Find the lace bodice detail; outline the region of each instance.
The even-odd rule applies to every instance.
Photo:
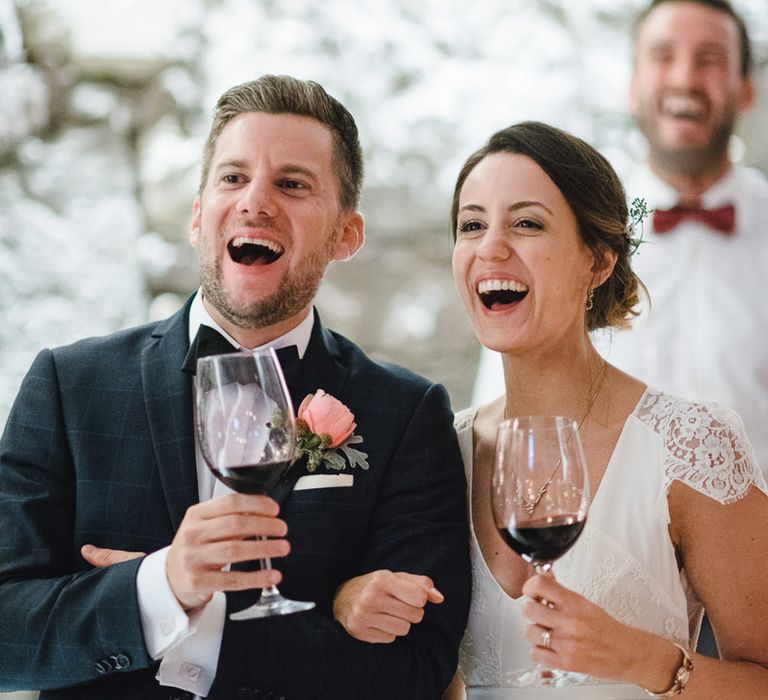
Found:
[[[694,403],[648,388],[626,422],[591,505],[584,531],[576,545],[555,564],[554,573],[563,584],[599,605],[618,620],[688,646],[695,645],[703,609],[700,601],[689,585],[684,570],[679,570],[668,531],[669,517],[667,492],[675,479],[726,505],[744,496],[752,484],[768,494],[767,488],[737,414],[717,406]],[[496,582],[483,557],[472,526],[473,593],[469,622],[460,650],[460,675],[469,687],[499,688],[499,698],[526,697],[524,689],[517,696],[508,681],[515,670],[530,666],[530,649],[523,635],[527,623],[522,614],[523,599],[511,599]],[[622,685],[613,692],[609,684],[591,680],[595,686],[553,689],[552,698],[647,698],[642,690]],[[472,431],[476,411],[470,409],[457,415],[456,426],[470,486],[473,454]]]

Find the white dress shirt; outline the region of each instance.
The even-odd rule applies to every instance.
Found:
[[[223,593],[217,591],[207,605],[187,615],[179,604],[169,585],[166,574],[166,560],[169,546],[147,556],[140,566],[137,576],[137,592],[143,630],[148,652],[152,658],[162,660],[157,676],[160,685],[176,687],[195,693],[196,698],[207,696],[215,677],[225,618],[226,601]],[[311,311],[300,324],[284,335],[260,347],[277,349],[296,344],[299,357],[303,357],[309,342],[315,317]],[[202,295],[199,290],[190,306],[189,323],[190,344],[196,335],[200,325],[207,325],[217,330],[237,349],[247,351],[215,322],[202,303]],[[225,485],[214,478],[196,449],[196,464],[200,502],[231,492]]]
[[[684,220],[678,227],[661,235],[653,232],[651,219],[645,222],[644,242],[632,259],[632,267],[650,291],[651,305],[644,300],[641,313],[628,331],[600,332],[598,344],[609,361],[625,371],[660,389],[695,400],[715,401],[739,412],[763,472],[768,474],[768,350],[765,339],[768,328],[768,305],[764,296],[768,288],[768,179],[756,170],[736,165],[702,196],[702,207],[710,209],[733,203],[736,214],[736,230],[727,237],[694,220]],[[677,203],[677,194],[645,166],[627,180],[627,198],[644,197],[650,209],[669,209]]]

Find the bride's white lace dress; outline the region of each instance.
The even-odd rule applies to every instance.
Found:
[[[669,518],[667,492],[675,479],[726,505],[745,496],[751,484],[768,494],[768,489],[737,414],[719,406],[698,404],[648,388],[626,422],[593,501],[583,534],[574,547],[554,567],[559,582],[590,599],[623,623],[655,633],[688,647],[696,645],[703,608],[687,581],[685,571],[679,570],[668,531]],[[588,685],[562,688],[516,689],[508,687],[513,671],[532,666],[529,645],[522,634],[527,623],[521,612],[524,600],[507,597],[487,567],[472,527],[471,544],[474,580],[469,622],[460,650],[459,673],[468,688],[467,695],[471,700],[557,698],[622,700],[648,697],[636,686],[588,680]],[[469,409],[457,414],[456,424],[470,488],[473,453],[473,424],[477,409]]]

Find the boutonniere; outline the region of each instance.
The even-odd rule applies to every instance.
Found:
[[[329,469],[340,471],[346,468],[347,464],[352,468],[359,466],[366,471],[369,467],[366,454],[350,446],[362,443],[363,437],[353,434],[356,426],[352,412],[336,398],[319,389],[316,393],[307,395],[299,407],[297,419],[297,439],[299,452],[308,457],[307,470],[313,473],[323,461]]]

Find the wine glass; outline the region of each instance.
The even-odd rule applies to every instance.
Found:
[[[238,493],[265,494],[277,484],[296,456],[296,426],[291,401],[276,354],[270,349],[207,356],[198,359],[195,381],[196,434],[200,452],[207,466],[219,480]],[[287,614],[312,609],[315,603],[285,599],[275,585],[262,589],[260,599],[254,605],[230,615],[233,621]],[[264,557],[260,562],[262,570],[271,568],[270,559]]]
[[[511,418],[501,423],[498,430],[491,488],[492,510],[495,523],[505,543],[526,561],[532,563],[537,574],[547,573],[552,567],[553,562],[563,555],[575,544],[585,525],[589,502],[588,478],[583,450],[575,421],[561,416],[526,416]],[[560,686],[581,682],[585,676],[538,666],[515,673],[510,681],[517,687]],[[545,599],[541,604],[550,605]]]

